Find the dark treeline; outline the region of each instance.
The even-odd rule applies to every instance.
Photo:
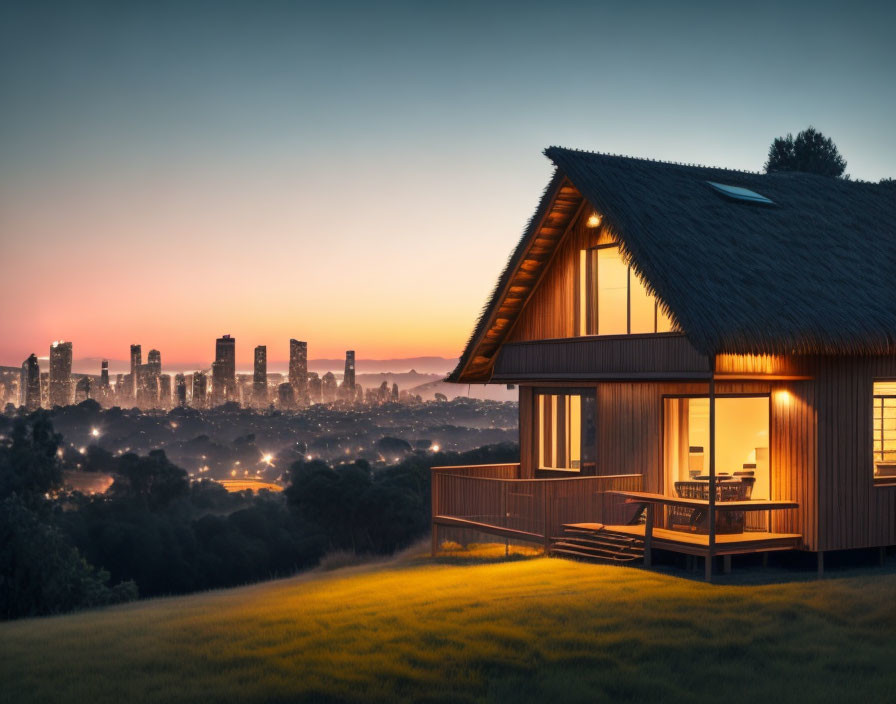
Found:
[[[431,465],[514,461],[519,453],[516,445],[495,445],[460,454],[419,452],[407,456],[402,462],[374,471],[364,459],[333,467],[319,460],[295,463],[289,471],[290,483],[284,492],[230,493],[212,481],[194,482],[161,451],[97,458],[96,467],[112,474],[114,481],[107,493],[89,496],[63,491],[62,440],[43,411],[23,418],[5,419],[0,427],[0,619],[48,614],[152,596],[231,586],[286,575],[316,565],[326,552],[341,550],[384,555],[407,546],[429,531]]]

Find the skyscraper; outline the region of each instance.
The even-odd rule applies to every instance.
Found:
[[[72,354],[72,342],[56,341],[51,345],[50,354],[49,389],[49,407],[70,405],[72,393],[71,382]]]
[[[228,334],[216,340],[216,350],[215,361],[212,366],[212,393],[214,405],[219,405],[228,401],[238,400],[236,389],[235,362],[235,339]]]
[[[267,363],[266,346],[260,345],[254,349],[253,399],[256,404],[263,405],[267,404]]]
[[[175,376],[174,387],[175,405],[181,407],[186,406],[187,400],[186,376],[182,373],[177,373]]]
[[[207,377],[205,373],[200,371],[195,371],[192,376],[192,396],[191,403],[193,408],[205,408],[207,400]]]
[[[322,398],[324,403],[330,403],[336,400],[337,390],[337,384],[335,375],[331,372],[327,372],[321,379],[321,390]]]
[[[110,387],[109,371],[109,367],[108,360],[103,359],[101,363],[101,371],[100,386],[106,389]]]
[[[157,375],[161,375],[161,356],[159,351],[155,349],[151,349],[148,354],[147,364],[149,365],[153,373]]]
[[[142,363],[142,348],[140,344],[132,344],[130,347],[130,387],[129,391],[132,399],[136,397],[137,387],[137,369]]]
[[[348,350],[346,354],[343,384],[347,391],[350,391],[353,397],[355,384],[355,352],[352,350]]]
[[[90,398],[90,394],[91,388],[90,379],[88,376],[84,376],[78,380],[75,386],[75,403],[79,403]]]
[[[163,408],[169,408],[171,405],[171,394],[172,390],[171,385],[171,376],[168,374],[161,374],[157,376],[159,393],[159,405]]]
[[[289,383],[283,383],[278,386],[278,400],[280,409],[286,409],[286,410],[294,408],[295,404],[295,392],[293,386]]]
[[[40,374],[38,359],[35,354],[31,354],[23,363],[20,379],[20,405],[25,407],[28,411],[32,411],[40,407],[41,403]]]
[[[148,363],[138,365],[136,374],[137,382],[137,386],[136,403],[139,408],[154,408],[158,406],[159,376],[155,372],[155,365]]]
[[[301,403],[307,394],[308,375],[307,366],[307,342],[290,339],[289,375],[288,381],[294,388],[296,402]]]

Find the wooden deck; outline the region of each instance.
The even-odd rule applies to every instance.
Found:
[[[735,534],[716,534],[712,555],[733,555],[798,549],[802,535],[796,534],[760,532],[747,532]],[[651,549],[660,549],[680,553],[705,557],[710,552],[709,536],[654,527],[652,533]],[[645,538],[645,525],[604,525],[591,523],[579,523],[566,526],[582,530],[599,530],[604,528],[615,533],[625,534]]]

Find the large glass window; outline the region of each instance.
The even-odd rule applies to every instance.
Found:
[[[572,471],[593,474],[595,469],[596,431],[596,399],[594,391],[585,389],[537,392],[536,397],[536,439],[537,465],[539,469]]]
[[[738,477],[749,477],[751,499],[770,499],[769,442],[769,396],[746,397],[717,397],[715,446],[716,476],[733,480]],[[709,397],[692,398],[667,398],[664,405],[665,431],[664,443],[666,459],[666,495],[676,496],[675,483],[707,481],[709,471]]]
[[[674,330],[672,322],[655,297],[648,292],[644,283],[622,257],[618,245],[613,244],[580,250],[579,275],[579,312],[578,335],[610,335],[667,332]]]
[[[874,477],[896,481],[896,381],[875,381],[873,385],[873,441]]]

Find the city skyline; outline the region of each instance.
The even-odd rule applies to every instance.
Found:
[[[281,357],[272,344],[301,330],[322,357],[338,357],[349,343],[372,358],[458,355],[482,306],[551,170],[540,150],[555,145],[760,171],[773,138],[814,125],[837,142],[853,178],[872,180],[896,176],[895,93],[888,89],[896,53],[890,34],[896,14],[892,3],[753,3],[748,6],[573,3],[535,4],[368,5],[348,3],[333,8],[301,3],[157,3],[146,7],[100,3],[84,7],[8,5],[0,12],[0,80],[8,106],[0,122],[2,235],[7,295],[0,301],[0,364],[14,366],[53,339],[76,339],[81,357],[102,357],[139,339],[150,341],[174,363],[209,359],[209,341],[225,329],[236,338],[270,346],[270,360]],[[252,344],[238,349],[236,365],[252,368]]]

